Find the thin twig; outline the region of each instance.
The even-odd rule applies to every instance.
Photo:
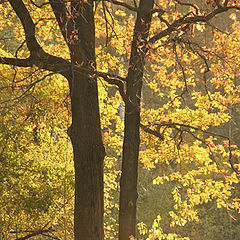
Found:
[[[194,134],[188,129],[196,130],[194,131],[199,131],[208,135],[222,138],[227,140],[228,142],[229,158],[229,162],[233,171],[238,175],[240,174],[238,170],[236,169],[235,168],[232,162],[232,158],[231,143],[231,139],[228,137],[221,134],[219,134],[201,129],[202,128],[195,127],[188,124],[175,123],[169,122],[162,122],[164,123],[154,124],[155,125],[160,127],[164,126],[175,129],[182,132],[186,132],[193,136],[196,139],[208,146],[208,144],[202,139],[201,139]]]
[[[185,71],[183,66],[178,56],[178,54],[176,48],[176,44],[174,41],[173,46],[173,50],[175,54],[175,56],[177,63],[180,67],[183,77],[183,78],[185,85],[185,92],[188,92],[188,87],[186,77]]]
[[[25,240],[36,236],[40,235],[44,233],[47,233],[53,231],[52,228],[52,227],[47,228],[49,229],[41,229],[33,232],[23,237],[21,237],[14,240]]]
[[[178,4],[182,5],[189,6],[193,7],[195,10],[197,16],[199,12],[199,8],[194,4],[180,1],[181,0],[175,0]]]
[[[140,127],[142,128],[144,132],[148,133],[157,137],[162,141],[164,140],[163,135],[159,132],[155,130],[153,130],[147,126],[140,123]]]

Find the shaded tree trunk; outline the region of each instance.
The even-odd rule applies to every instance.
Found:
[[[69,134],[71,138],[73,147],[75,172],[75,198],[74,221],[74,234],[76,240],[83,239],[100,240],[104,239],[103,234],[103,169],[104,149],[101,136],[99,112],[98,107],[97,86],[96,82],[83,75],[75,73],[74,76],[74,87],[72,87],[72,94],[71,98],[72,102],[72,125],[69,130]]]
[[[80,72],[75,68],[73,68],[70,82],[72,109],[72,124],[69,130],[69,134],[71,138],[73,147],[75,172],[75,198],[74,221],[74,234],[76,240],[100,240],[104,239],[103,230],[103,162],[105,152],[102,140],[101,132],[99,108],[97,82],[96,77],[92,77],[87,73]],[[70,23],[68,31],[75,31],[76,35],[73,38],[73,43],[69,45],[71,57],[71,61],[74,66],[81,65],[83,68],[95,70],[96,66],[95,51],[95,31],[93,9],[93,1],[76,1],[71,2],[71,12],[74,17],[72,25]]]
[[[119,225],[119,240],[127,240],[131,235],[135,237],[136,219],[137,191],[138,162],[140,138],[139,134],[140,118],[140,105],[142,85],[142,81],[145,62],[145,57],[147,50],[147,42],[151,21],[154,0],[141,0],[140,3],[134,30],[133,42],[132,43],[131,54],[127,79],[127,91],[126,93],[128,100],[125,104],[125,121],[124,138],[123,149],[122,172],[120,184],[120,202]]]

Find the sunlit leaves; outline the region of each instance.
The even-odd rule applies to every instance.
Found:
[[[188,24],[175,28],[171,34],[148,46],[144,76],[144,89],[141,98],[141,123],[163,137],[152,136],[141,128],[141,140],[139,160],[139,200],[140,210],[138,227],[140,239],[186,239],[170,232],[179,231],[178,225],[189,230],[188,222],[201,222],[202,212],[207,213],[209,205],[215,209],[214,215],[219,209],[239,213],[239,175],[235,172],[240,170],[238,143],[235,136],[239,134],[234,113],[239,116],[238,108],[240,101],[239,73],[240,27],[237,14],[231,13],[230,18],[233,24],[228,34],[208,26],[204,23]],[[1,183],[0,196],[3,206],[0,213],[1,219],[0,226],[6,233],[15,228],[17,223],[21,220],[21,230],[40,226],[48,220],[57,231],[57,236],[63,240],[67,231],[69,239],[72,239],[73,187],[74,182],[71,144],[67,134],[71,116],[70,97],[66,80],[58,75],[52,75],[48,72],[41,71],[35,67],[24,69],[2,66],[0,77],[2,93],[0,98],[2,103],[0,140],[1,144]],[[124,103],[116,88],[108,84],[99,76],[98,81],[102,133],[107,155],[104,162],[105,234],[105,239],[116,239],[118,223],[117,218],[121,159],[122,154]],[[135,13],[105,1],[95,1],[96,52],[97,70],[116,74],[126,78],[134,25]],[[37,40],[46,52],[69,59],[69,50],[58,27],[52,11],[48,3],[39,9],[29,1],[24,1],[35,23]],[[24,39],[24,31],[9,5],[4,2],[0,7],[1,16],[0,29],[1,46],[0,56],[25,58],[29,56]],[[162,31],[190,10],[189,16],[193,17],[198,10],[200,15],[205,16],[214,6],[206,1],[198,1],[196,9],[193,5],[183,5],[173,0],[166,1],[158,0],[155,7],[163,10],[154,13],[151,28],[150,38]],[[71,33],[70,40],[78,41],[78,32],[75,28]],[[143,202],[152,197],[153,203]],[[227,4],[237,4],[231,0]],[[68,21],[73,16],[67,14]],[[9,37],[13,41],[5,41]]]

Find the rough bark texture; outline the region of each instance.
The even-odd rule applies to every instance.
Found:
[[[100,123],[98,107],[97,88],[96,81],[80,74],[74,73],[74,83],[72,89],[72,125],[69,132],[72,142],[74,155],[75,175],[75,198],[74,221],[74,232],[76,240],[84,239],[91,240],[103,240],[103,170],[104,148],[102,142],[100,128]]]
[[[135,237],[136,219],[137,187],[138,167],[139,146],[140,142],[139,132],[140,120],[140,106],[143,72],[144,71],[145,57],[147,50],[147,42],[151,21],[151,11],[153,8],[154,0],[141,0],[140,3],[135,26],[130,59],[129,68],[127,79],[127,90],[126,94],[128,99],[125,103],[125,121],[124,140],[123,149],[122,174],[120,184],[120,202],[119,225],[119,240],[127,240],[131,235]]]
[[[74,155],[75,175],[75,193],[74,232],[76,240],[101,240],[104,238],[103,233],[103,168],[104,150],[101,133],[97,84],[96,78],[93,78],[88,74],[80,72],[76,70],[72,70],[71,89],[72,113],[72,124],[69,130],[69,134],[72,141]],[[69,45],[73,65],[80,65],[88,69],[96,66],[95,53],[95,32],[93,10],[93,6],[91,2],[84,3],[83,1],[73,1],[71,7],[71,14],[75,16],[73,24],[69,26],[70,30],[74,25],[74,30],[77,34],[73,43]]]

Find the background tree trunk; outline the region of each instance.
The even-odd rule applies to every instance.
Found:
[[[120,184],[120,202],[119,225],[119,240],[127,240],[131,235],[135,236],[136,220],[137,185],[138,169],[138,162],[140,138],[139,134],[140,118],[140,106],[143,74],[145,61],[145,57],[147,50],[147,40],[151,23],[152,14],[151,10],[153,9],[154,0],[141,0],[140,3],[134,30],[133,42],[132,43],[131,54],[127,79],[127,97],[129,101],[125,103],[125,119],[124,140],[123,149],[122,172]]]

